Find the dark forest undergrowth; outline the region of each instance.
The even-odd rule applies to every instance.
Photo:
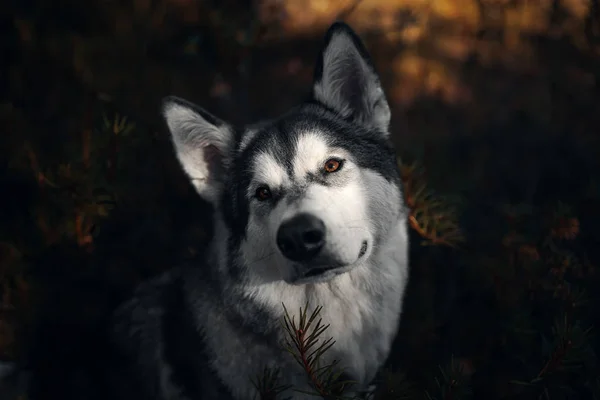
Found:
[[[399,336],[376,396],[382,399],[600,399],[599,337],[600,225],[600,68],[597,11],[594,1],[580,27],[584,45],[560,29],[570,16],[556,5],[545,34],[519,35],[529,48],[529,57],[505,63],[489,61],[482,53],[512,54],[503,40],[509,27],[482,28],[463,39],[475,44],[459,62],[432,50],[436,33],[416,48],[371,29],[363,32],[394,107],[393,128],[411,213],[412,258],[411,275]],[[210,210],[198,199],[180,171],[158,113],[159,99],[169,93],[185,97],[238,124],[278,114],[301,99],[310,88],[312,66],[324,29],[273,41],[271,31],[284,28],[268,25],[238,2],[200,2],[201,18],[185,24],[177,13],[148,13],[137,17],[135,4],[98,2],[57,5],[35,1],[9,5],[2,13],[3,90],[0,111],[5,128],[0,140],[0,184],[0,360],[14,362],[24,371],[43,364],[52,379],[77,381],[76,371],[88,339],[97,331],[110,311],[129,294],[136,284],[185,260],[200,257],[211,235]],[[412,59],[428,70],[421,82],[396,66]],[[442,14],[434,26],[447,37],[457,30]],[[23,395],[21,382],[11,396]]]

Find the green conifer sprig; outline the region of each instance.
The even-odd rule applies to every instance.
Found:
[[[468,381],[468,377],[464,370],[464,367],[452,356],[448,364],[444,366],[439,366],[440,374],[436,377],[434,379],[435,386],[432,392],[426,391],[425,394],[427,400],[461,400],[471,398],[472,392]]]
[[[294,358],[306,373],[308,382],[314,391],[307,393],[327,399],[344,399],[344,393],[356,383],[345,378],[343,369],[338,367],[339,361],[335,360],[329,363],[321,363],[321,357],[336,343],[332,337],[322,340],[321,337],[328,328],[330,324],[324,325],[319,315],[323,306],[318,306],[308,315],[308,303],[299,309],[299,321],[296,323],[295,316],[291,316],[284,304],[284,312],[283,325],[287,334],[284,347]]]
[[[562,317],[556,319],[552,328],[550,337],[542,336],[542,354],[545,360],[535,377],[528,381],[513,380],[510,382],[528,388],[542,398],[549,398],[550,394],[559,392],[566,394],[571,391],[570,378],[581,377],[586,368],[594,368],[597,362],[595,353],[589,343],[591,328],[584,329],[579,321],[571,322],[565,313]]]
[[[279,395],[283,392],[291,388],[291,385],[280,384],[280,368],[272,368],[265,366],[261,374],[258,374],[252,382],[257,391],[255,398],[262,400],[288,400],[289,398],[280,399]]]
[[[557,318],[552,329],[552,336],[550,349],[548,359],[544,366],[538,375],[538,378],[548,377],[554,372],[567,372],[579,369],[588,364],[595,362],[595,355],[589,345],[589,337],[591,332],[591,328],[583,329],[579,321],[570,322],[567,314],[565,313],[562,318]]]

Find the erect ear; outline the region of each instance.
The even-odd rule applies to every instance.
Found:
[[[336,22],[330,27],[325,36],[325,42],[317,63],[313,91],[313,98],[337,112],[344,117],[365,125],[379,129],[383,133],[387,135],[390,121],[390,110],[385,95],[366,49],[358,36],[349,26],[341,22]]]
[[[233,147],[234,137],[232,128],[227,124],[201,108],[180,98],[172,96],[163,99],[162,112],[170,131],[177,158],[201,197],[215,205],[218,203],[218,197],[223,187],[223,179],[230,160],[230,153]]]

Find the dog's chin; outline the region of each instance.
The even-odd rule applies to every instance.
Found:
[[[316,265],[312,264],[311,268],[302,275],[299,271],[307,270],[305,266],[297,266],[297,268],[293,268],[295,272],[293,277],[287,280],[287,283],[295,285],[301,285],[327,282],[338,276],[349,272],[358,266],[364,259],[368,257],[367,251],[368,249],[367,241],[365,241],[361,247],[358,256],[355,261],[349,264],[340,263],[339,261],[331,260],[323,260],[317,261]]]
[[[287,282],[294,285],[301,285],[318,283],[327,282],[340,275],[344,274],[352,270],[356,267],[355,263],[350,265],[337,267],[318,267],[314,268],[308,273],[304,275],[298,275],[290,280]]]

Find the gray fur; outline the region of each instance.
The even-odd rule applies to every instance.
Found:
[[[293,314],[308,302],[310,308],[323,305],[322,320],[331,325],[325,334],[337,340],[326,360],[339,359],[348,376],[359,383],[359,390],[365,389],[386,359],[397,330],[408,273],[408,242],[406,214],[395,156],[389,140],[389,108],[375,72],[358,38],[346,25],[338,23],[330,27],[316,72],[313,101],[300,106],[281,117],[237,132],[202,109],[172,97],[165,101],[164,113],[178,159],[200,195],[214,205],[214,235],[204,264],[180,267],[141,286],[130,301],[120,307],[115,316],[114,340],[134,362],[132,368],[150,399],[213,399],[231,396],[236,399],[253,399],[256,393],[251,379],[266,366],[282,368],[282,383],[310,391],[306,377],[293,358],[279,346],[285,336],[280,324],[283,314],[282,302]],[[320,253],[309,264],[292,261],[282,254],[275,242],[279,226],[302,212],[314,215],[324,222],[326,241]],[[321,166],[333,156],[345,161],[339,171],[324,174]],[[266,201],[256,200],[256,189],[267,185],[273,197]],[[337,267],[312,277],[306,272],[315,267]],[[294,399],[314,398],[299,392],[289,392]]]

